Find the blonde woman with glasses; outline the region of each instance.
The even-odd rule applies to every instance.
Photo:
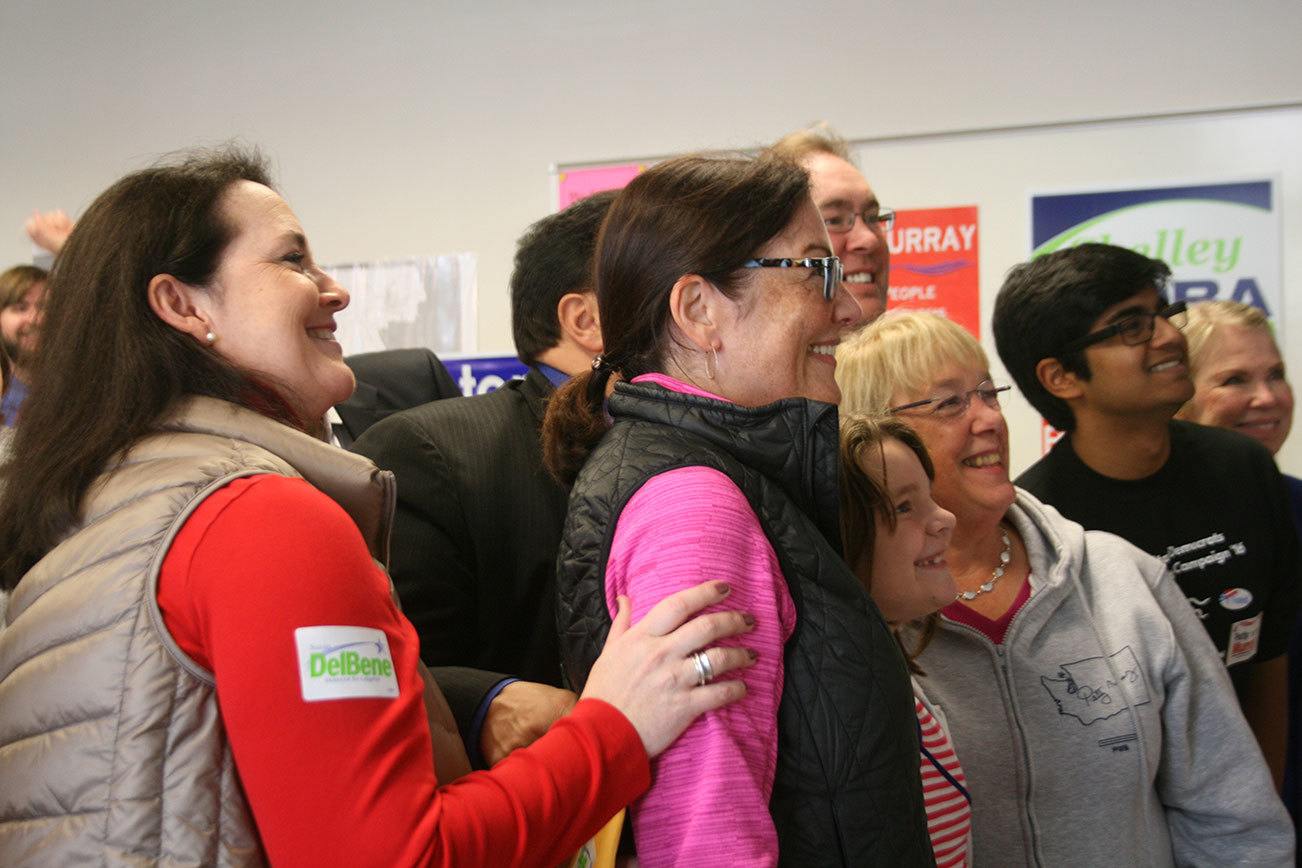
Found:
[[[957,599],[943,608],[935,636],[916,660],[925,672],[917,681],[943,711],[963,765],[972,802],[973,860],[976,864],[1293,864],[1293,830],[1213,646],[1162,563],[1114,535],[1086,531],[1011,484],[1008,431],[999,401],[1008,388],[994,380],[981,345],[958,325],[930,313],[890,313],[841,345],[837,354],[843,413],[892,413],[915,429],[936,465],[932,498],[958,518],[945,556],[958,588]]]

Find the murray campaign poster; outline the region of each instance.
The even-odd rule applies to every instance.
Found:
[[[978,209],[975,205],[937,208],[897,210],[895,225],[888,235],[891,263],[888,309],[904,308],[934,312],[951,319],[979,338],[980,334]]]

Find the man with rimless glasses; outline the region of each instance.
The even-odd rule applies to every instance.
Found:
[[[1282,480],[1268,450],[1239,433],[1172,419],[1194,390],[1187,368],[1183,301],[1171,304],[1164,290],[1171,273],[1166,264],[1121,247],[1085,243],[1012,268],[994,304],[993,330],[1000,358],[1030,403],[1064,435],[1052,450],[1017,479],[1017,484],[1088,529],[1113,532],[1164,561],[1204,625],[1226,664],[1241,706],[1261,746],[1277,785],[1281,783],[1286,733],[1287,649],[1299,602],[1299,554]]]
[[[828,231],[834,255],[842,261],[844,286],[860,306],[864,317],[852,327],[858,329],[878,318],[886,309],[889,269],[888,233],[894,222],[894,211],[882,207],[862,173],[853,165],[847,142],[823,122],[812,127],[788,134],[771,147],[771,151],[799,163],[810,175],[812,196]]]

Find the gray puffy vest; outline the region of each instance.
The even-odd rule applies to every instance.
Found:
[[[784,653],[785,678],[778,719],[778,762],[770,808],[778,834],[781,864],[796,866],[934,865],[921,790],[917,725],[909,676],[899,648],[882,616],[840,556],[837,411],[833,405],[795,398],[752,409],[668,391],[656,385],[619,383],[608,405],[615,423],[587,461],[573,488],[558,561],[558,623],[565,676],[580,690],[605,641],[611,623],[605,601],[605,566],[618,516],[631,497],[651,477],[679,467],[706,466],[726,474],[745,495],[775,551],[797,612],[797,625]]]
[[[206,496],[237,477],[268,473],[304,478],[339,503],[356,521],[375,558],[385,561],[394,493],[392,476],[368,462],[237,406],[206,398],[190,398],[160,423],[160,432],[138,442],[83,498],[83,522],[29,571],[14,590],[0,637],[0,866],[145,865],[263,865],[266,861],[239,781],[217,705],[212,675],[186,656],[167,633],[156,600],[160,565],[181,525]]]

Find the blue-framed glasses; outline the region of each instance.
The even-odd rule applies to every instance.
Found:
[[[841,284],[843,276],[843,266],[838,256],[811,258],[758,258],[748,260],[742,264],[742,268],[810,268],[822,273],[823,280],[823,298],[827,301],[832,301]]]

